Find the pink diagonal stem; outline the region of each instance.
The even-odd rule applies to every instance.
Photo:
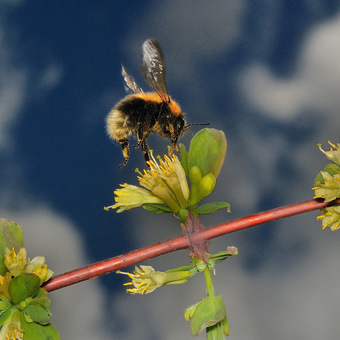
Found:
[[[52,277],[43,287],[47,291],[51,291],[103,275],[134,264],[168,253],[178,250],[187,248],[191,245],[189,241],[185,236],[181,236],[165,241],[161,242],[108,259]],[[214,238],[226,234],[245,229],[272,221],[291,216],[315,210],[321,209],[328,206],[340,204],[340,198],[334,201],[325,203],[319,200],[312,200],[273,209],[221,224],[196,232],[190,236],[192,242],[200,242]]]

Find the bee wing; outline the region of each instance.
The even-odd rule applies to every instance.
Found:
[[[143,93],[143,90],[138,86],[133,77],[129,75],[123,65],[122,66],[122,75],[125,83],[126,89],[131,91],[134,93]]]
[[[145,80],[151,88],[159,94],[162,99],[167,100],[169,99],[166,83],[165,74],[165,67],[164,56],[160,46],[157,40],[153,39],[149,39],[144,42],[142,48],[142,60],[141,71],[143,76]]]

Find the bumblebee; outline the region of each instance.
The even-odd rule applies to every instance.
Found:
[[[154,92],[144,92],[122,66],[122,74],[126,87],[133,94],[129,94],[115,105],[108,115],[106,121],[106,127],[109,136],[120,143],[125,160],[119,167],[126,165],[129,159],[129,136],[134,134],[137,138],[138,144],[132,147],[136,148],[140,147],[144,154],[144,158],[146,163],[150,160],[149,150],[147,139],[150,133],[157,133],[161,136],[170,140],[172,144],[170,151],[171,154],[174,149],[178,152],[177,141],[187,127],[184,116],[178,103],[169,96],[166,84],[164,55],[157,40],[153,39],[149,39],[144,42],[142,48],[142,59],[141,72],[147,84],[151,87]]]

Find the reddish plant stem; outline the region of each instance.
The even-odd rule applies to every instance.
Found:
[[[190,247],[190,241],[184,236],[175,238],[120,255],[110,259],[104,260],[54,277],[42,287],[47,291],[51,291],[99,276],[164,254]],[[252,227],[260,224],[310,211],[321,209],[327,206],[340,204],[340,199],[327,203],[316,200],[312,200],[282,207],[259,213],[232,221],[217,225],[213,227],[196,232],[190,235],[191,242],[202,242],[222,235]]]
[[[199,240],[198,242],[192,239],[191,236],[200,231],[204,230],[205,228],[203,224],[201,224],[198,217],[195,217],[189,212],[185,223],[180,223],[183,231],[183,236],[188,240],[189,244],[188,248],[191,259],[195,257],[201,259],[205,264],[207,260],[206,258],[206,254],[209,253],[209,245],[210,241],[207,239]]]

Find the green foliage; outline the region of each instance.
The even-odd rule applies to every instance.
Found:
[[[60,338],[59,334],[55,328],[52,324],[43,325],[39,323],[33,322],[27,322],[23,312],[20,316],[21,325],[25,332],[24,335],[24,340],[59,340]]]
[[[40,285],[40,280],[38,276],[34,274],[24,273],[14,278],[10,281],[8,289],[10,294],[11,300],[15,305],[29,297],[35,297],[39,291]]]
[[[209,214],[225,208],[228,211],[226,212],[230,212],[230,204],[226,202],[212,202],[210,203],[204,204],[198,207],[197,208],[196,210],[198,214]]]
[[[336,164],[333,163],[326,165],[324,169],[322,170],[332,176],[337,175],[335,174],[340,174],[340,167]],[[315,185],[320,185],[325,183],[324,177],[323,176],[321,172],[319,172],[315,179]]]
[[[204,330],[208,328],[216,325],[227,319],[226,318],[226,314],[225,307],[222,296],[211,296],[201,300],[199,303],[198,303],[193,306],[189,307],[185,312],[184,316],[187,321],[190,321],[190,325],[191,333],[195,336],[199,334]],[[216,332],[215,329],[211,331]],[[222,340],[223,338],[223,332],[222,334]]]
[[[146,210],[154,214],[172,213],[172,210],[166,206],[162,205],[149,204],[145,204],[141,206]]]
[[[0,308],[0,326],[2,326],[12,315],[16,310],[15,308],[12,308],[12,303],[11,305],[10,301],[8,306],[2,306],[2,308]]]
[[[49,310],[38,304],[30,304],[25,307],[23,311],[25,316],[25,320],[28,322],[34,322],[38,323],[42,325],[46,325],[50,322],[51,314],[50,310]]]
[[[223,164],[226,153],[227,147],[227,142],[223,131],[209,128],[205,128],[196,133],[192,139],[190,145],[188,156],[188,166],[189,172],[191,167],[197,166],[201,171],[203,176],[210,173],[214,175],[215,178],[217,178]]]
[[[188,153],[184,144],[180,143],[179,145],[181,157],[181,163],[184,170],[187,176],[188,176]]]
[[[52,313],[49,308],[50,302],[48,298],[48,293],[39,286],[51,277],[53,272],[47,268],[44,257],[35,257],[32,261],[27,258],[27,252],[23,245],[23,234],[20,226],[13,222],[1,218],[0,239],[0,269],[1,273],[0,288],[0,326],[2,326],[0,333],[0,339],[10,339],[23,338],[25,340],[59,340],[60,336],[50,321]]]
[[[17,251],[23,246],[23,234],[20,226],[13,222],[3,218],[0,218],[0,275],[4,275],[6,273],[7,269],[4,263],[4,258],[6,246],[9,250],[13,248]]]

